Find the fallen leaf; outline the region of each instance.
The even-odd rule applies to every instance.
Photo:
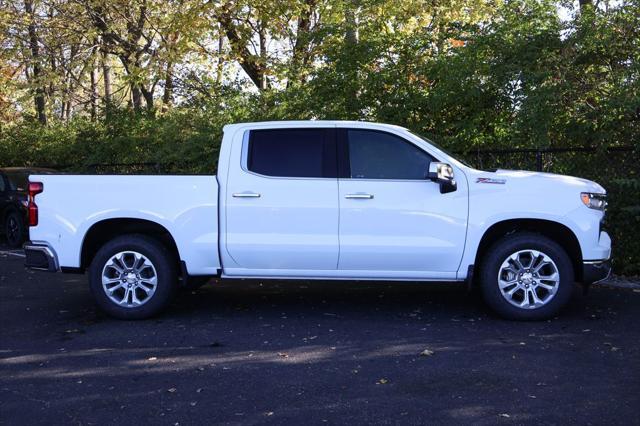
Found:
[[[167,391],[170,393],[174,393],[178,390],[175,388],[169,388]]]
[[[510,418],[510,415],[506,413],[502,413],[498,415],[501,417],[508,418]]]
[[[388,380],[384,378],[379,379],[376,383],[377,384],[387,384],[388,382]]]
[[[420,353],[420,356],[430,356],[434,355],[435,352],[431,350],[427,349],[426,349]]]

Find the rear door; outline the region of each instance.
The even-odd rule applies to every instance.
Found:
[[[226,275],[256,275],[277,276],[302,275],[307,271],[336,271],[338,259],[338,223],[339,211],[335,130],[331,128],[288,128],[280,129],[249,130],[244,133],[240,167],[230,166],[226,194],[226,249],[234,264],[225,264]]]
[[[468,208],[466,181],[460,178],[457,191],[441,195],[438,184],[426,179],[430,161],[439,161],[422,148],[398,135],[383,131],[347,128],[338,130],[341,176],[339,180],[340,196],[340,252],[339,269],[351,275],[416,279],[450,279],[455,277],[464,249]]]

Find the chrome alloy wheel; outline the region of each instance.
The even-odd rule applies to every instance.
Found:
[[[522,250],[512,254],[505,259],[500,268],[498,275],[498,283],[502,296],[511,304],[522,309],[534,309],[542,307],[552,300],[559,288],[560,277],[558,269],[554,261],[544,253],[536,250]]]
[[[150,300],[156,291],[157,285],[157,274],[154,266],[149,259],[140,253],[133,251],[124,251],[116,254],[109,259],[104,266],[102,272],[102,286],[105,293],[110,300],[119,306],[127,308],[135,308],[144,304]]]

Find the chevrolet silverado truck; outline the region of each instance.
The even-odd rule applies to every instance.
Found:
[[[605,190],[599,184],[579,178],[526,171],[481,171],[465,165],[428,140],[404,128],[385,124],[337,121],[294,121],[232,124],[225,126],[219,156],[217,176],[30,175],[28,210],[31,240],[24,245],[27,267],[52,271],[88,273],[89,287],[98,306],[115,318],[140,319],[160,313],[180,287],[201,284],[211,277],[232,278],[465,282],[480,286],[485,302],[503,317],[511,319],[544,319],[556,315],[569,299],[576,282],[587,285],[607,277],[610,271],[611,240],[602,227],[607,202]]]

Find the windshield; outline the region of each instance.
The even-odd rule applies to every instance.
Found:
[[[443,148],[428,138],[418,133],[411,131],[408,132],[421,139],[448,156],[464,165],[470,168],[474,167],[470,165],[464,161],[460,159],[447,150]]]

